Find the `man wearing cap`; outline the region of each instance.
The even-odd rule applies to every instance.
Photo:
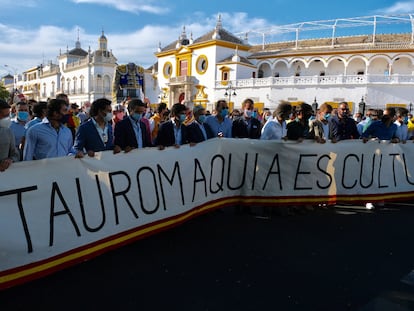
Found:
[[[9,116],[10,112],[10,106],[4,101],[0,99],[0,172],[4,171],[14,162],[19,161],[19,152],[15,145],[15,139],[13,133],[10,128],[11,121]]]
[[[202,105],[198,105],[193,107],[193,114],[194,120],[187,125],[187,137],[188,141],[191,145],[202,142],[213,137],[213,134],[209,125],[205,123],[206,115],[206,110]]]

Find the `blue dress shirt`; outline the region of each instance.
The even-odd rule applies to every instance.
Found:
[[[35,160],[47,158],[67,156],[73,152],[72,148],[73,142],[72,134],[70,129],[62,125],[61,124],[58,131],[50,125],[49,121],[45,118],[39,123],[29,128],[26,134],[26,140],[23,157],[23,160]]]

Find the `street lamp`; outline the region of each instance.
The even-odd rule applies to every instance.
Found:
[[[228,97],[228,102],[230,105],[231,100],[231,96],[237,96],[236,91],[235,93],[236,88],[232,86],[232,84],[230,81],[229,83],[225,90],[226,90],[225,94],[223,95],[226,97]]]
[[[314,101],[312,105],[312,109],[316,115],[318,108],[318,104],[316,98],[315,96]]]
[[[359,104],[359,113],[361,113],[361,117],[363,117],[365,114],[365,109],[366,105],[364,101],[364,97],[362,95],[361,102]]]

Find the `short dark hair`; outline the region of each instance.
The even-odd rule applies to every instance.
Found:
[[[1,99],[0,100],[0,109],[8,109],[12,107],[5,101]]]
[[[160,113],[167,108],[167,107],[166,103],[160,103],[157,108],[157,112]]]
[[[408,115],[409,111],[409,110],[403,107],[399,107],[397,108],[396,109],[396,116],[400,117],[406,115]]]
[[[38,117],[42,115],[44,109],[47,109],[47,102],[43,101],[38,101],[40,102],[35,102],[32,107],[33,115]]]
[[[176,116],[182,112],[185,112],[187,108],[185,105],[178,103],[177,103],[173,105],[171,109],[171,114],[172,116]]]
[[[55,112],[60,113],[62,106],[66,106],[67,104],[65,100],[61,99],[49,99],[48,103],[47,104],[47,116],[49,117],[53,116],[54,111]]]
[[[132,99],[127,101],[127,108],[129,112],[131,112],[135,110],[135,107],[139,106],[144,107],[146,108],[146,104],[139,99]]]
[[[277,107],[273,114],[274,117],[279,116],[277,115],[291,113],[292,111],[292,105],[287,101],[281,101],[279,105]]]
[[[220,101],[219,99],[216,103],[216,110],[218,110],[221,103],[223,103],[227,105],[227,101],[222,99]]]
[[[60,93],[56,95],[56,99],[63,100],[66,102],[70,101],[69,100],[68,95],[64,93]]]
[[[92,102],[90,109],[90,117],[97,116],[99,111],[102,110],[103,110],[107,107],[105,106],[111,106],[111,101],[105,98],[99,98]]]

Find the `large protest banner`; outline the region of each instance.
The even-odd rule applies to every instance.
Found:
[[[0,172],[0,290],[44,275],[82,261],[135,240],[179,224],[209,210],[237,204],[276,206],[290,204],[310,204],[344,202],[373,202],[385,200],[406,200],[414,198],[414,143],[392,144],[388,142],[369,141],[365,144],[359,141],[320,144],[310,141],[301,142],[266,141],[242,139],[220,139],[216,138],[192,147],[168,148],[162,151],[152,148],[114,155],[110,152],[99,153],[93,158],[76,159],[68,157],[17,163],[4,172]]]

